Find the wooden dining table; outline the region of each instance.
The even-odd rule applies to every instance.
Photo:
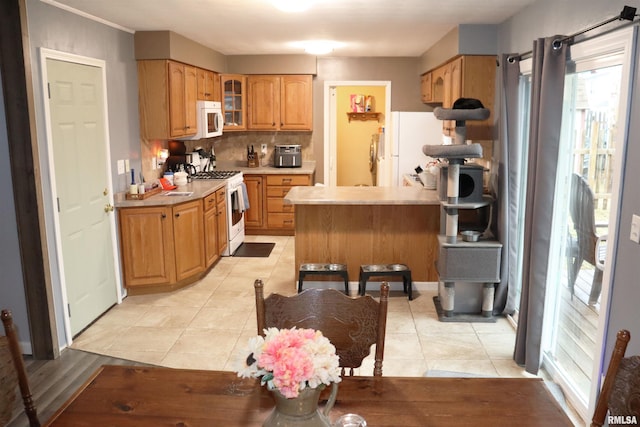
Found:
[[[171,426],[194,427],[234,426],[243,427],[260,426],[275,406],[269,391],[254,379],[240,379],[234,372],[176,369],[157,367],[119,366],[106,365],[99,368],[92,376],[54,415],[45,425],[52,427],[154,427]],[[453,378],[411,377],[344,377],[339,386],[337,400],[329,415],[331,423],[345,413],[355,413],[365,417],[368,427],[385,426],[406,426],[427,427],[450,426],[542,426],[547,427],[574,426],[540,378]]]

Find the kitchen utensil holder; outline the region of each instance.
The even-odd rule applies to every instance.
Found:
[[[259,167],[259,160],[256,158],[251,158],[247,159],[247,167],[253,168],[258,167]]]

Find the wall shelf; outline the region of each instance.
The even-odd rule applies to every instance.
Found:
[[[347,112],[349,123],[353,120],[366,121],[374,120],[379,121],[380,119],[381,113],[377,112]]]

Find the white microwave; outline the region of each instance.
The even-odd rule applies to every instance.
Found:
[[[196,107],[197,119],[197,134],[183,138],[179,138],[182,140],[192,140],[215,137],[222,135],[223,127],[223,118],[221,104],[220,102],[210,101],[197,101]]]

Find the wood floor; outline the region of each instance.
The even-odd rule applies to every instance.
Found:
[[[87,379],[102,364],[126,365],[144,365],[139,363],[72,349],[64,349],[59,358],[54,360],[34,360],[28,357],[24,358],[31,390],[41,423],[45,423],[55,412]],[[16,405],[13,412],[13,418],[7,427],[28,427],[29,423],[23,409],[21,397],[17,396]]]

